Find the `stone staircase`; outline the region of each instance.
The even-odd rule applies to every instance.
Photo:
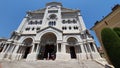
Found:
[[[76,60],[62,61],[54,60],[56,61],[48,60],[44,60],[30,61],[29,62],[27,61],[21,60],[23,61],[3,61],[1,62],[2,68],[103,68],[105,67],[101,65],[95,62],[96,61],[88,60],[80,61]]]

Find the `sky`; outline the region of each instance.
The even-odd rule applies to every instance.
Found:
[[[17,29],[20,24],[22,20],[25,16],[27,11],[31,10],[35,10],[39,9],[44,8],[46,3],[55,1],[60,2],[62,3],[64,7],[74,9],[79,9],[81,12],[81,14],[84,20],[85,24],[87,28],[88,29],[89,29],[93,26],[96,21],[100,21],[103,17],[104,16],[105,16],[111,12],[112,6],[113,8],[116,4],[120,4],[120,0],[0,0],[0,37],[9,38],[10,38],[11,33],[15,30]],[[94,32],[95,31],[90,31],[93,36],[94,36],[97,46],[101,46],[100,45]]]

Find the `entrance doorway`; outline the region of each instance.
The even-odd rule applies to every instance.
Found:
[[[76,59],[75,47],[74,46],[70,46],[70,54],[72,59]]]
[[[55,60],[56,56],[56,51],[57,49],[56,44],[57,38],[55,34],[50,32],[45,34],[41,37],[40,46],[41,44],[40,48],[37,58],[38,59],[44,60],[43,59],[49,60],[53,59],[51,60]]]
[[[20,47],[22,48],[19,50],[22,54],[22,58],[25,59],[26,59],[31,50],[33,39],[31,38],[27,38],[21,43],[25,45]],[[21,51],[21,49],[22,49],[22,50]]]
[[[56,57],[56,56],[55,52],[56,54],[55,50],[55,46],[53,45],[46,45],[45,47],[44,58],[48,60],[52,60],[50,59],[54,60]]]
[[[24,50],[23,59],[26,59],[31,50],[31,47],[27,47],[27,45]]]

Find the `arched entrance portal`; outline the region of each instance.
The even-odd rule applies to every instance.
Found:
[[[38,55],[38,59],[45,59],[50,60],[50,59],[54,60],[56,57],[56,47],[57,49],[56,44],[57,39],[55,35],[56,34],[51,33],[48,33],[44,34],[41,38],[40,47],[41,45],[40,50]]]
[[[22,58],[25,59],[26,59],[28,54],[30,53],[32,45],[31,45],[33,41],[32,38],[28,38],[23,41],[24,46],[19,47],[23,50],[21,51],[23,55]]]
[[[71,37],[67,39],[67,43],[69,44],[68,47],[71,57],[71,59],[76,59],[76,49],[75,44],[77,43],[77,39],[73,37]]]

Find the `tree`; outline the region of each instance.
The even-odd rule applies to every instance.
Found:
[[[106,52],[109,57],[109,59],[111,62],[115,67],[115,68],[119,68],[120,66],[120,38],[118,36],[112,29],[108,28],[104,28],[101,33],[102,40],[104,48],[105,48]]]
[[[113,30],[116,32],[119,37],[120,37],[120,27],[115,27]]]

